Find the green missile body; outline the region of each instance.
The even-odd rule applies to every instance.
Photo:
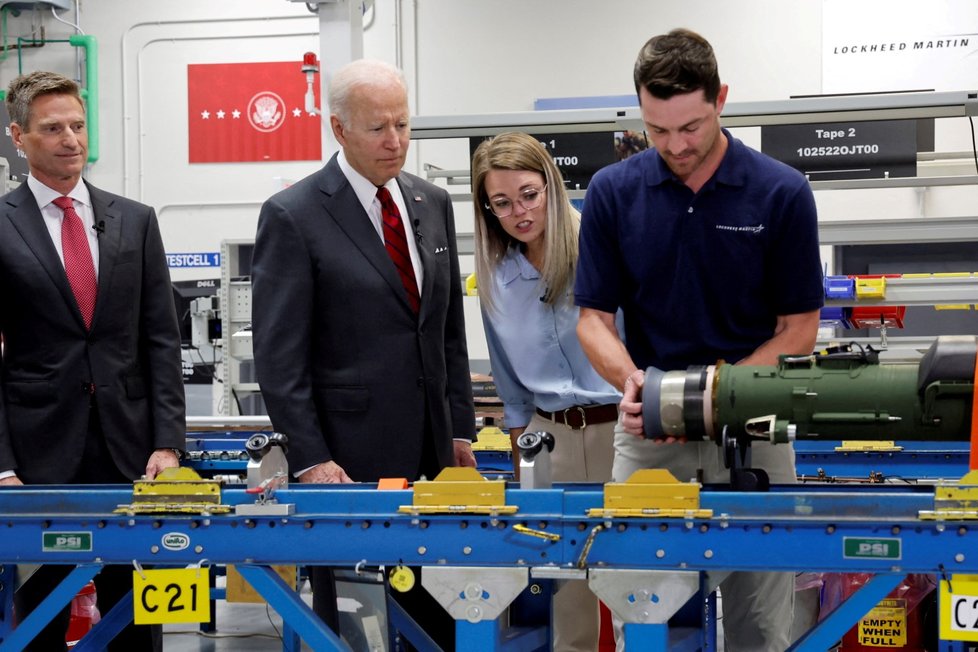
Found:
[[[643,416],[647,438],[670,436],[721,442],[726,428],[726,438],[764,439],[776,443],[798,440],[964,440],[970,437],[975,368],[978,337],[939,337],[918,363],[881,363],[875,351],[849,350],[809,356],[782,356],[777,366],[720,365],[669,372],[648,368],[643,393]]]

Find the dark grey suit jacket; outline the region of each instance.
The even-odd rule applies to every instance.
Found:
[[[424,270],[419,317],[413,315],[404,289],[383,244],[334,157],[322,169],[267,200],[261,209],[252,268],[254,356],[262,395],[274,428],[290,437],[288,460],[293,473],[332,459],[356,481],[373,481],[381,477],[417,477],[427,420],[441,467],[454,464],[452,437],[473,438],[474,420],[453,212],[447,192],[404,172],[398,178],[410,221],[421,236],[417,245]]]
[[[25,183],[0,199],[0,328],[4,341],[0,381],[0,471],[14,469],[24,483],[62,483],[71,480],[80,462],[86,441],[91,397],[85,384],[93,382],[102,429],[113,460],[124,475],[137,480],[143,473],[154,448],[185,448],[185,418],[180,339],[169,276],[155,212],[149,207],[88,185],[96,221],[105,225],[99,240],[99,286],[91,332],[87,333],[62,264],[32,193]]]

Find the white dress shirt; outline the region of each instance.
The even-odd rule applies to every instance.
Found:
[[[63,210],[51,202],[63,195],[50,188],[32,176],[28,176],[27,182],[30,190],[34,196],[59,257],[64,266],[64,258],[61,238],[63,215]],[[91,253],[96,275],[98,279],[99,267],[98,233],[95,229],[95,218],[88,188],[80,178],[77,184],[67,195],[72,199],[76,212],[82,220]]]
[[[342,172],[349,182],[361,204],[364,208],[382,243],[384,243],[382,209],[376,195],[379,188],[351,167],[342,149],[338,155],[338,163]],[[409,217],[404,200],[395,177],[385,184],[392,197],[398,209],[404,226],[407,243],[419,291],[419,296],[423,285],[423,270],[418,251],[416,238],[411,236],[418,230],[409,221]]]

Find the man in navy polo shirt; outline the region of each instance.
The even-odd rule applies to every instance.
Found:
[[[623,393],[620,428],[615,440],[614,478],[621,482],[639,468],[667,468],[681,480],[691,480],[700,469],[706,482],[727,481],[719,447],[709,442],[690,443],[644,440],[640,400],[645,368],[653,366],[666,371],[716,363],[775,364],[780,354],[810,354],[814,347],[823,297],[815,205],[809,185],[800,173],[748,147],[720,127],[719,120],[729,88],[720,83],[713,47],[697,33],[681,29],[650,39],[640,51],[633,73],[643,118],[654,148],[599,171],[589,185],[583,211],[575,299],[581,310],[577,334],[596,371]],[[780,651],[789,647],[793,599],[793,573],[733,573],[721,585],[727,651]],[[753,466],[766,469],[773,483],[795,482],[794,453],[791,445],[754,445]],[[613,320],[619,307],[624,311],[625,341],[620,340]]]

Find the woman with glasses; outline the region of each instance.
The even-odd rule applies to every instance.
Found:
[[[478,145],[472,160],[472,188],[475,211],[475,268],[493,378],[504,407],[504,419],[514,445],[514,470],[518,471],[517,437],[525,431],[549,431],[556,439],[551,457],[553,481],[607,482],[611,480],[614,428],[618,415],[619,393],[592,369],[575,335],[579,311],[573,304],[573,283],[578,254],[579,214],[570,203],[560,173],[546,149],[534,137],[521,133],[504,133]],[[554,597],[554,650],[597,650],[598,638],[598,603],[583,580],[567,582]]]

